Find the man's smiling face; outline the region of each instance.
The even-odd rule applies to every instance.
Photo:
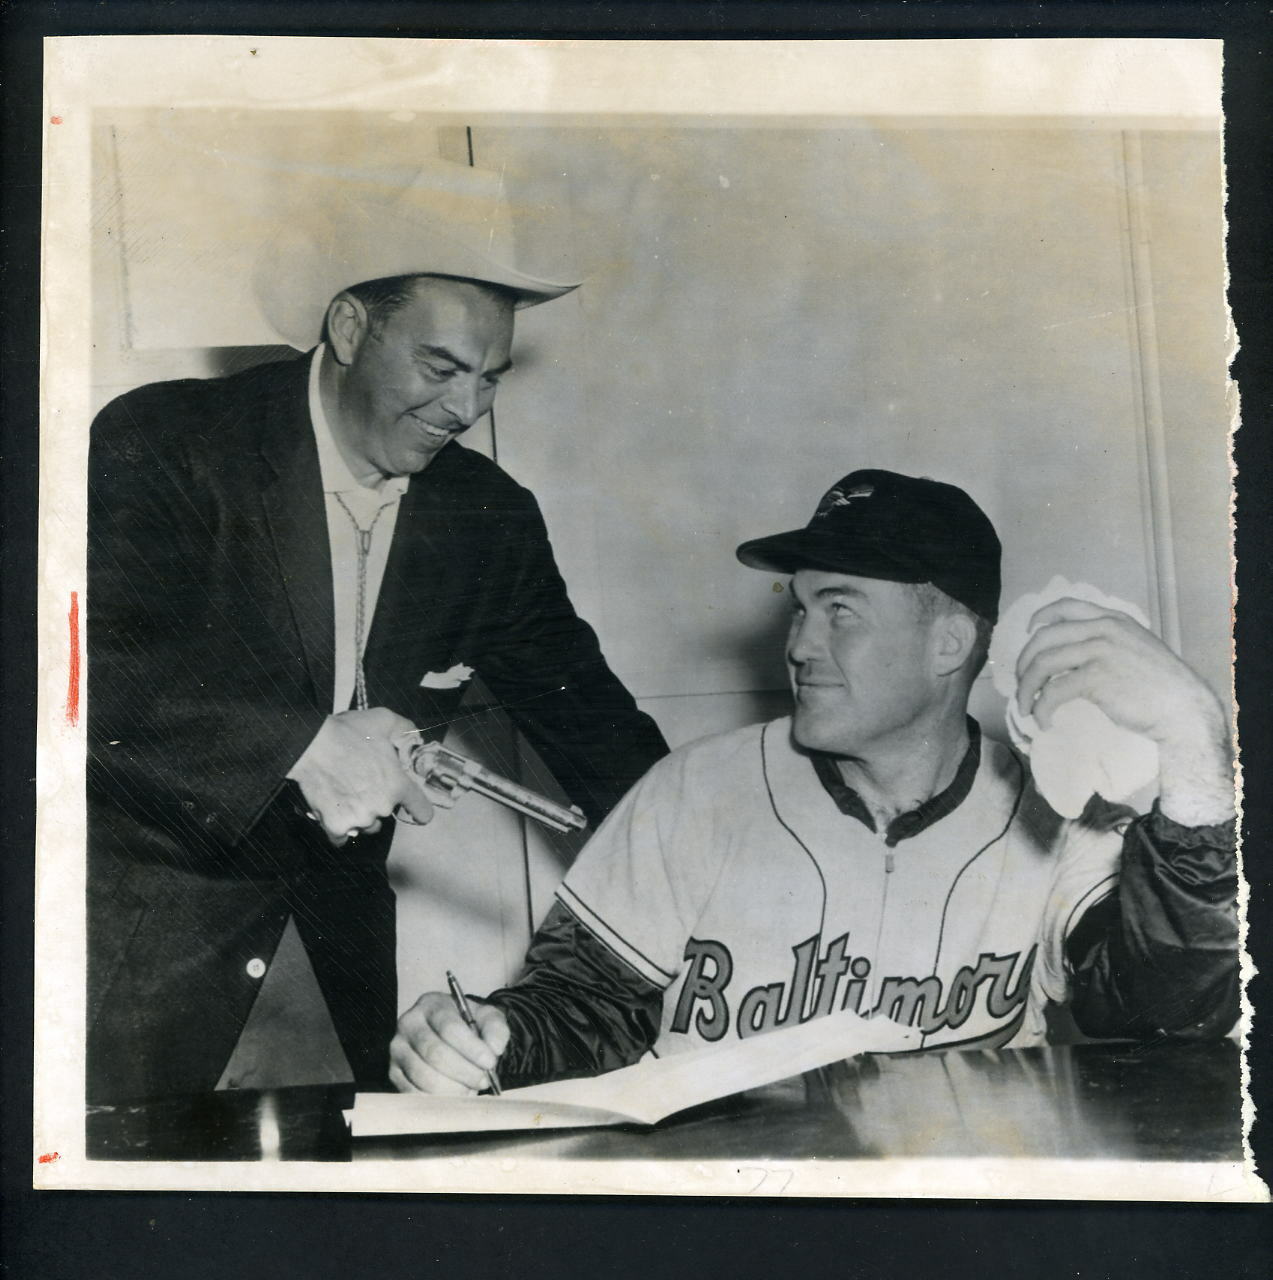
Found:
[[[792,577],[793,613],[787,648],[787,660],[795,702],[793,724],[795,740],[803,747],[848,757],[865,755],[872,747],[905,742],[905,735],[926,718],[939,694],[933,658],[933,623],[925,617],[913,588],[906,584],[802,568]]]
[[[513,332],[512,295],[468,281],[425,277],[414,281],[411,296],[374,326],[363,316],[349,325],[339,396],[339,413],[333,427],[355,473],[401,476],[421,472],[446,445],[491,409],[499,379],[510,367],[509,355]]]

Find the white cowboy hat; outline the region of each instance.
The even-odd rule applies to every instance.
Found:
[[[470,279],[503,286],[517,294],[517,308],[543,303],[577,288],[579,283],[550,282],[524,273],[511,264],[514,258],[512,214],[498,174],[437,160],[422,168],[409,185],[388,193],[341,193],[288,217],[260,253],[253,278],[254,295],[266,319],[288,344],[306,351],[319,341],[328,304],[341,291],[362,282],[410,274],[428,274]]]

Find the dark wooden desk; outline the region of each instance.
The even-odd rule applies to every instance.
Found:
[[[499,1155],[586,1160],[875,1159],[886,1157],[1017,1157],[1154,1161],[1241,1161],[1239,1051],[1227,1041],[1213,1044],[1129,1046],[1091,1045],[996,1052],[936,1053],[855,1060],[679,1114],[651,1129],[633,1127],[536,1133],[351,1140],[340,1112],[353,1102],[353,1086],[320,1086],[264,1091],[226,1091],[141,1104],[91,1108],[86,1122],[89,1158],[125,1160],[294,1160],[429,1159]]]

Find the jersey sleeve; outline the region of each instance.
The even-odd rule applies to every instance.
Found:
[[[604,823],[558,889],[557,902],[531,943],[524,972],[513,985],[488,997],[505,1012],[512,1032],[500,1073],[520,1083],[598,1073],[636,1062],[654,1043],[659,1034],[663,995],[683,960],[686,944],[728,854],[714,837],[709,778],[693,766],[693,753],[679,752],[656,765]]]
[[[1166,817],[1156,805],[1149,814],[1129,819],[1082,819],[1070,839],[1045,921],[1042,980],[1049,999],[1069,1003],[1076,1024],[1085,1034],[1100,1038],[1164,1036],[1203,1038],[1224,1036],[1237,1018],[1239,996],[1235,822],[1188,829]],[[1116,867],[1100,879],[1097,849],[1104,847],[1116,854]],[[1120,837],[1111,847],[1108,836]]]
[[[1063,825],[1057,869],[1044,910],[1034,980],[1045,1000],[1058,1004],[1068,1003],[1071,993],[1067,943],[1076,926],[1088,913],[1117,894],[1124,834],[1135,818],[1135,812],[1094,799],[1079,818]]]
[[[718,789],[712,770],[702,768],[694,748],[677,753],[655,767],[625,799],[598,832],[557,890],[558,901],[627,965],[651,983],[665,989],[675,977],[684,958],[685,946],[715,885],[727,853],[726,842],[717,836],[712,790]]]

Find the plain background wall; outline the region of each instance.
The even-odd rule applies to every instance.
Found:
[[[255,242],[280,204],[319,197],[330,180],[388,181],[438,153],[504,174],[527,263],[548,278],[586,278],[577,294],[519,314],[514,374],[505,380],[493,415],[466,438],[537,493],[576,606],[596,626],[610,662],[674,744],[783,712],[785,585],[737,564],[733,548],[745,538],[804,524],[821,492],[848,470],[871,465],[936,476],[968,488],[994,520],[1005,546],[1005,603],[1060,572],[1141,604],[1221,693],[1229,691],[1228,461],[1219,139],[1189,129],[1137,132],[1044,121],[924,122],[844,121],[814,126],[462,122],[354,113],[290,116],[184,111],[121,114],[98,124],[95,217],[96,402],[158,377],[200,376],[287,353],[269,345],[243,287]],[[473,797],[423,831],[402,831],[390,865],[399,894],[399,967],[404,1005],[454,967],[475,992],[509,979],[578,842],[556,839]],[[304,1045],[322,1034],[294,951],[284,951],[267,980],[261,1006]],[[259,1054],[233,1073],[243,1084],[293,1078],[291,1060]],[[1002,712],[985,677],[973,708],[993,732]],[[533,759],[525,774],[552,788]]]
[[[1218,146],[1210,134],[1181,132],[1130,139],[1121,131],[999,122],[995,127],[849,125],[816,129],[512,128],[478,124],[472,131],[474,161],[503,173],[522,208],[527,244],[549,272],[588,278],[578,294],[523,315],[519,343],[523,372],[506,386],[496,410],[500,460],[541,496],[576,603],[597,624],[609,657],[675,744],[780,710],[786,601],[777,584],[737,564],[733,548],[748,536],[803,525],[820,493],[847,470],[874,465],[936,476],[967,487],[993,518],[1004,542],[1004,602],[1060,573],[1139,603],[1158,622],[1161,557],[1177,561],[1182,651],[1222,692],[1228,687],[1227,437]],[[1170,474],[1171,522],[1155,546],[1148,501],[1151,442],[1144,396],[1143,309],[1156,315],[1163,445]],[[531,840],[537,911],[563,867]],[[973,708],[990,728],[1002,719],[988,676],[979,681]],[[1130,206],[1150,244],[1134,281]],[[1128,141],[1141,143],[1143,186],[1128,191]],[[543,207],[567,215],[567,234],[549,238]]]

